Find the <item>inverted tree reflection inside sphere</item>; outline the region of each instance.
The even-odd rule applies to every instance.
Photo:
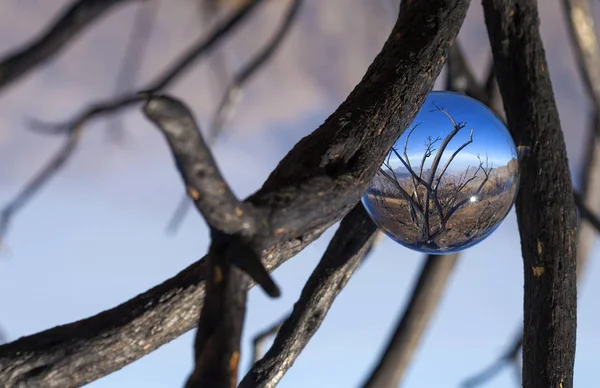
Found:
[[[498,227],[510,210],[515,200],[518,188],[519,175],[517,150],[507,129],[500,119],[484,105],[469,97],[452,92],[431,92],[413,122],[395,144],[362,199],[364,205],[376,224],[389,236],[402,245],[421,252],[442,254],[464,250],[484,240]]]

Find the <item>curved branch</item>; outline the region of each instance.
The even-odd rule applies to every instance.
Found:
[[[272,270],[312,241],[327,228],[339,220],[356,205],[390,149],[412,120],[431,89],[448,53],[450,41],[454,40],[462,24],[469,4],[469,0],[431,0],[405,3],[390,37],[361,81],[341,106],[314,132],[300,141],[282,160],[258,192],[246,200],[258,208],[269,211],[269,233],[263,237],[262,260],[267,270]],[[202,260],[172,279],[113,309],[90,318],[20,339],[0,347],[0,384],[9,388],[18,386],[75,387],[101,377],[134,361],[192,328],[198,317],[198,308],[203,300],[205,288],[203,269],[204,265]]]
[[[386,349],[368,379],[361,387],[365,388],[389,388],[398,386],[417,348],[421,338],[429,323],[441,298],[447,282],[458,258],[458,253],[446,255],[429,255],[424,265],[409,302],[394,332],[389,341]]]
[[[494,67],[507,115],[508,127],[517,145],[530,147],[530,152],[520,159],[521,178],[516,207],[525,272],[524,279],[523,387],[572,387],[575,349],[577,298],[576,275],[576,215],[566,149],[539,29],[539,18],[536,0],[483,0],[484,13],[494,59]]]
[[[24,47],[10,53],[0,60],[0,89],[14,82],[57,54],[81,32],[92,25],[95,20],[101,17],[114,7],[132,0],[80,0],[74,2],[66,8],[53,24],[36,39]]]
[[[100,116],[114,113],[131,106],[141,101],[141,97],[137,93],[126,94],[116,98],[94,103],[72,120],[66,123],[51,125],[38,123],[33,127],[42,132],[59,134],[66,133],[68,137],[65,141],[65,145],[61,149],[44,168],[42,172],[26,185],[24,189],[2,209],[0,223],[0,239],[5,236],[15,212],[25,205],[62,167],[70,158],[80,139],[83,126],[89,121]],[[186,70],[197,59],[211,50],[215,44],[219,43],[228,33],[250,14],[254,7],[264,0],[253,0],[247,2],[245,6],[216,28],[214,32],[206,38],[201,39],[168,68],[159,78],[146,89],[147,94],[155,93],[166,87]]]
[[[242,91],[245,86],[273,57],[289,32],[296,19],[303,0],[292,0],[285,16],[279,28],[273,37],[239,72],[235,74],[233,81],[229,84],[213,118],[211,126],[209,128],[207,140],[208,144],[214,144],[221,134],[226,123],[233,117],[236,107],[242,100]],[[191,206],[187,196],[183,196],[179,203],[168,224],[167,231],[173,233],[177,231]]]
[[[319,328],[335,299],[345,286],[354,272],[369,250],[376,236],[377,228],[360,202],[355,207],[341,222],[339,228],[330,243],[320,262],[312,273],[302,291],[299,299],[295,304],[292,314],[284,321],[275,338],[272,346],[262,359],[255,363],[244,379],[240,383],[239,388],[270,388],[275,387]]]

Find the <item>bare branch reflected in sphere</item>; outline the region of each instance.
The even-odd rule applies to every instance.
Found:
[[[514,204],[519,184],[519,169],[517,149],[504,123],[488,108],[476,100],[461,94],[443,91],[436,91],[430,93],[413,122],[392,148],[362,199],[364,205],[374,221],[384,233],[402,245],[417,251],[433,254],[444,254],[464,250],[484,240],[500,225]]]

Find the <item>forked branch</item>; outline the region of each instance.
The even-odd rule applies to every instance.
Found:
[[[170,97],[148,95],[143,109],[144,113],[162,132],[166,138],[188,192],[211,229],[212,241],[207,262],[207,283],[205,299],[198,326],[195,347],[195,368],[185,387],[235,387],[241,336],[245,314],[245,302],[249,280],[240,269],[245,270],[270,296],[278,296],[280,292],[260,260],[256,237],[267,233],[260,228],[268,227],[264,222],[266,217],[251,204],[239,202],[221,175],[209,149],[206,145],[190,111],[183,103]]]
[[[34,128],[41,132],[66,135],[65,143],[35,177],[29,181],[17,196],[8,203],[0,212],[0,240],[5,237],[12,219],[19,210],[30,201],[65,164],[72,156],[78,145],[85,125],[91,120],[101,116],[115,113],[139,102],[141,97],[136,93],[130,92],[114,98],[92,104],[73,119],[59,124],[35,123]],[[145,91],[149,94],[157,93],[167,87],[187,70],[194,62],[207,53],[241,22],[250,15],[255,6],[264,0],[250,0],[236,13],[220,24],[208,37],[200,39],[160,75],[153,83],[149,84]]]
[[[327,228],[339,220],[355,206],[395,141],[408,126],[430,90],[448,54],[450,41],[454,40],[462,24],[469,4],[469,0],[432,0],[424,2],[404,2],[397,22],[382,50],[347,100],[314,132],[300,141],[277,166],[259,191],[245,201],[268,213],[269,234],[261,237],[260,253],[266,269],[272,270],[312,241]],[[165,283],[113,309],[87,319],[20,339],[0,347],[0,384],[8,387],[35,386],[70,388],[95,380],[139,358],[195,326],[205,291],[205,261],[201,261]]]
[[[265,67],[274,56],[277,51],[288,35],[294,23],[298,16],[303,0],[291,0],[290,5],[282,22],[275,34],[269,42],[246,64],[235,74],[233,79],[226,89],[223,97],[215,113],[208,131],[207,142],[212,145],[222,133],[226,124],[234,115],[237,105],[241,102],[243,95],[243,89],[249,81]],[[180,201],[166,229],[170,232],[176,232],[188,211],[191,204],[185,195]]]

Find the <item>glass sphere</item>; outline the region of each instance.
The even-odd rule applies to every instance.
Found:
[[[443,254],[464,250],[480,242],[490,235],[503,221],[514,203],[518,191],[519,169],[517,149],[505,125],[490,109],[476,100],[461,94],[435,90],[429,94],[413,122],[393,146],[362,199],[364,206],[374,221],[383,232],[402,245],[417,251],[433,254]]]

